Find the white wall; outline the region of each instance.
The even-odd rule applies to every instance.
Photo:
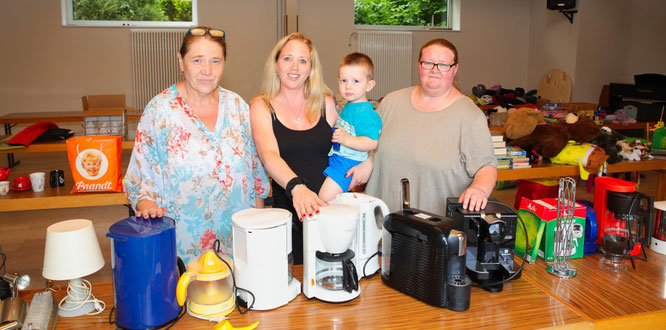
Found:
[[[527,3],[523,0],[486,1],[482,0],[463,0],[461,4],[461,31],[438,32],[430,31],[414,32],[413,37],[413,56],[414,63],[411,82],[415,85],[418,81],[418,68],[416,64],[420,47],[429,40],[437,38],[444,38],[452,42],[458,48],[460,65],[458,75],[461,92],[467,94],[471,93],[471,88],[478,84],[483,84],[488,87],[498,84],[511,89],[518,87],[529,89],[537,86],[526,86],[528,54],[527,48],[529,44],[529,8]]]
[[[560,12],[545,10],[545,1],[532,0],[530,11],[530,57],[528,73],[528,84],[537,85],[544,73],[553,68],[562,69],[570,75],[572,82],[572,101],[597,103],[603,85],[613,82],[620,83],[633,83],[634,74],[651,73],[666,74],[664,31],[666,31],[666,21],[663,14],[666,10],[666,2],[658,0],[579,0],[578,11],[574,16],[574,21],[572,25]]]
[[[632,82],[634,74],[649,72],[666,74],[666,45],[664,41],[666,0],[581,0],[573,25],[560,13],[547,10],[545,0],[507,0],[499,1],[463,0],[460,32],[415,32],[413,39],[414,61],[422,44],[433,38],[445,37],[457,46],[460,56],[459,80],[462,92],[470,93],[472,86],[481,83],[487,85],[500,84],[506,88],[534,89],[545,72],[553,68],[563,69],[571,76],[573,83],[573,100],[596,102],[602,85],[611,82]],[[0,115],[12,112],[81,110],[80,97],[84,95],[125,93],[131,101],[131,84],[129,31],[125,28],[66,28],[61,26],[60,2],[55,0],[24,0],[20,1],[1,1],[0,7],[0,43],[4,47],[0,57],[3,65],[0,75],[0,97],[3,101]],[[277,0],[199,0],[200,24],[222,28],[228,32],[229,56],[222,82],[224,87],[235,91],[248,100],[258,94],[266,55],[276,41],[276,14]],[[335,91],[338,62],[350,51],[349,36],[353,31],[353,0],[299,0],[299,29],[314,40],[322,59],[326,84]],[[418,81],[417,66],[414,62],[412,82]]]
[[[321,60],[324,78],[326,84],[334,95],[338,93],[338,85],[337,80],[339,65],[343,57],[350,53],[349,37],[354,30],[354,13],[353,0],[336,1],[326,0],[299,0],[298,9],[299,32],[301,32],[311,39],[315,46]]]
[[[3,101],[0,115],[12,112],[82,110],[81,96],[91,94],[126,94],[128,101],[132,100],[130,39],[128,28],[100,28],[62,27],[60,1],[52,0],[27,0],[23,1],[3,1],[0,6],[0,43],[4,47],[0,57],[3,66],[0,75],[0,97]],[[276,42],[276,0],[199,0],[199,24],[223,29],[227,32],[228,58],[221,86],[237,92],[247,100],[258,94],[264,62],[269,51]]]

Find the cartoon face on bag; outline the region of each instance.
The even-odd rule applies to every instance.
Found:
[[[77,169],[80,174],[87,179],[96,179],[104,175],[108,166],[105,155],[101,151],[93,149],[87,149],[81,152],[77,158]]]
[[[118,192],[122,191],[121,174],[121,136],[113,136],[99,135],[93,136],[72,137],[66,141],[68,158],[72,174],[73,184],[72,192],[98,192],[109,191]]]

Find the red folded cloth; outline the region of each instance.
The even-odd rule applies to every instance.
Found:
[[[19,145],[28,146],[36,139],[41,135],[47,131],[52,128],[59,128],[56,124],[52,122],[39,122],[28,127],[12,137],[12,138],[6,142],[11,145]]]

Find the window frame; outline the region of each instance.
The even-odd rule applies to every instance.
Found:
[[[354,26],[356,30],[364,30],[407,31],[460,31],[460,15],[461,11],[460,9],[462,0],[445,0],[448,2],[447,7],[447,18],[448,26],[446,27],[427,26],[385,25],[359,25],[355,24]]]
[[[159,21],[113,21],[91,20],[73,20],[73,0],[61,0],[62,26],[69,27],[140,27],[163,28],[174,28],[178,27],[183,28],[198,27],[198,0],[191,0],[192,4],[192,21],[185,22]]]

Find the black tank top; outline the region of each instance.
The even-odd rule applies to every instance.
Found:
[[[273,131],[278,144],[279,151],[282,158],[296,175],[306,180],[308,188],[317,194],[325,179],[323,172],[328,165],[328,152],[330,151],[332,134],[331,128],[326,120],[325,109],[323,110],[319,120],[313,128],[306,130],[292,130],[286,127],[278,120],[272,105],[269,104],[272,115],[272,121]],[[288,199],[284,189],[273,180],[272,187],[273,191],[274,207],[287,209],[294,213],[292,201]]]

